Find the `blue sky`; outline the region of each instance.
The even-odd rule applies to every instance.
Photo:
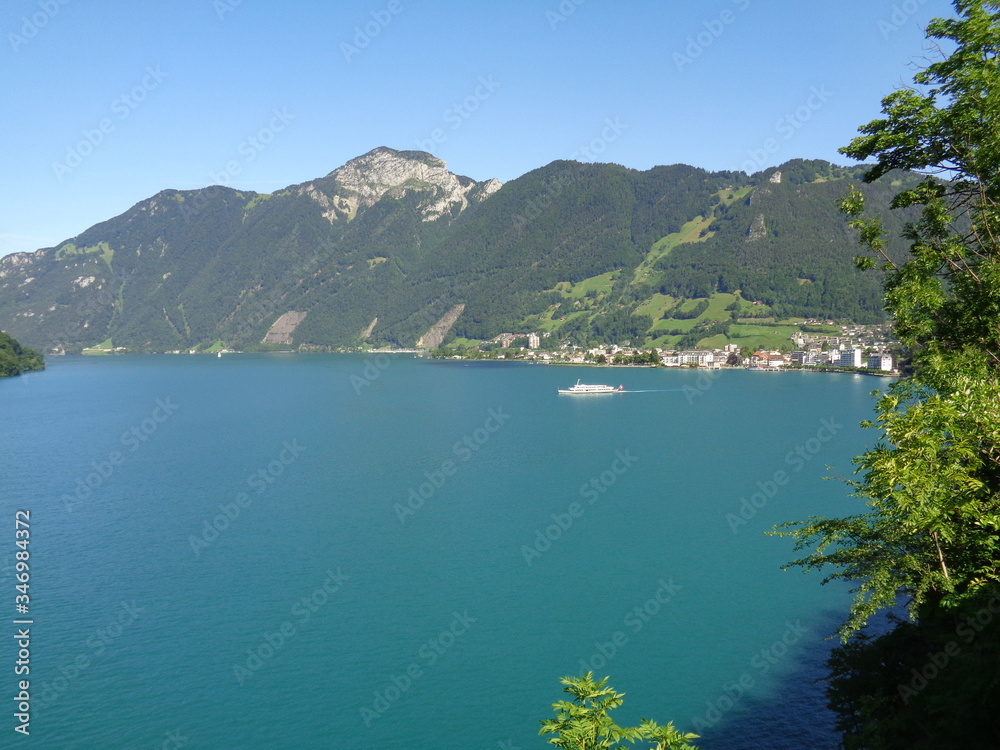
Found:
[[[847,163],[837,152],[862,124],[878,116],[880,98],[910,80],[926,51],[923,29],[930,17],[954,15],[946,0],[840,0],[835,4],[790,0],[485,0],[344,0],[338,2],[255,0],[132,0],[6,0],[0,14],[3,170],[0,179],[0,255],[58,244],[165,188],[191,189],[218,183],[264,193],[321,176],[376,146],[428,150],[446,161],[452,171],[480,180],[496,177],[505,182],[559,158],[613,162],[637,169],[675,163],[752,172],[799,156]]]

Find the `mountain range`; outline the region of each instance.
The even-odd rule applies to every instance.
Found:
[[[625,338],[637,343],[675,344],[681,333],[673,324],[688,317],[699,301],[725,297],[733,319],[835,318],[868,324],[883,321],[880,275],[855,271],[856,240],[836,205],[851,185],[864,190],[872,213],[886,214],[893,194],[916,176],[899,173],[865,186],[862,167],[844,168],[822,161],[794,160],[754,175],[675,165],[640,171],[617,165],[556,161],[502,185],[496,179],[478,181],[451,173],[444,162],[428,153],[380,147],[319,178],[266,194],[215,186],[186,191],[166,190],[56,246],[0,258],[0,328],[29,346],[48,352],[72,352],[99,345],[137,351],[290,348],[320,350],[360,346],[431,347],[450,340],[484,340],[505,332],[543,331],[579,344]],[[898,237],[909,215],[895,210],[884,219],[889,236]],[[906,247],[896,240],[888,252],[902,258]]]

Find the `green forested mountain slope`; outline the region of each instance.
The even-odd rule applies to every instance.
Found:
[[[703,243],[680,245],[660,265],[662,292],[676,296],[705,297],[711,293],[741,290],[744,298],[765,303],[780,317],[847,318],[863,324],[882,320],[882,294],[879,279],[854,270],[850,262],[857,248],[836,203],[845,193],[845,182],[859,180],[860,170],[831,169],[827,163],[796,162],[780,168],[781,181],[773,184],[769,179],[753,189],[746,199],[727,206],[716,206],[715,234]],[[894,190],[887,181],[865,187],[872,203],[886,207]],[[887,216],[891,234],[897,237],[906,213]]]
[[[448,172],[443,162],[428,154],[379,148],[321,178],[265,195],[217,186],[193,191],[167,190],[55,247],[0,259],[0,325],[24,342],[47,351],[72,351],[102,342],[137,351],[166,351],[220,345],[243,349],[259,345],[274,322],[287,311],[306,313],[285,347],[342,347],[367,343],[411,346],[449,309],[464,307],[449,335],[477,339],[540,328],[586,340],[655,337],[653,316],[636,313],[666,299],[695,298],[740,290],[746,302],[761,302],[777,315],[879,319],[881,307],[879,280],[853,271],[855,244],[835,204],[859,174],[821,162],[796,161],[758,175],[710,172],[680,164],[641,172],[616,165],[558,161],[506,183],[478,182]],[[865,186],[873,210],[883,209],[890,197],[888,185]]]

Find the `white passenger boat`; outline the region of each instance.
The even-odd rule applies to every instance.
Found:
[[[583,384],[578,380],[576,384],[567,389],[559,389],[558,394],[597,394],[616,393],[623,392],[624,388],[621,384],[617,389],[611,386],[605,385],[599,385]]]

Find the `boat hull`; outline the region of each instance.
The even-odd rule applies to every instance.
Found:
[[[592,395],[616,393],[622,392],[622,385],[617,390],[611,386],[603,385],[597,385],[581,384],[578,380],[577,384],[567,389],[559,389],[557,393],[568,395]]]

